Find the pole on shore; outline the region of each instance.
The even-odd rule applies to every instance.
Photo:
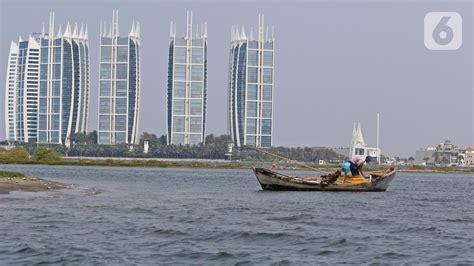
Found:
[[[376,139],[377,153],[377,162],[380,166],[380,153],[379,142],[380,120],[380,115],[381,114],[377,113],[377,123],[376,121],[377,127]]]

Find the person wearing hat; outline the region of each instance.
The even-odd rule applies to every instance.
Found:
[[[352,176],[363,176],[363,174],[362,169],[365,163],[369,163],[371,160],[372,159],[370,155],[365,156],[363,155],[354,155],[350,161],[349,160],[350,165],[350,169]]]

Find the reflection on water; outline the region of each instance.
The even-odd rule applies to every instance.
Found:
[[[236,263],[372,263],[474,263],[472,189],[474,185],[472,175],[399,174],[386,193],[271,192],[260,193],[260,187],[250,170],[230,170],[76,167],[1,165],[2,169],[17,170],[33,176],[74,184],[72,189],[42,193],[24,193],[18,192],[0,196],[0,260],[2,264],[61,263],[185,263],[225,264]]]

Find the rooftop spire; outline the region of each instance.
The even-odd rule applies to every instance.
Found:
[[[354,126],[352,140],[352,144],[353,146],[356,145],[366,146],[363,136],[362,132],[361,125],[360,123],[354,123]]]
[[[235,41],[235,36],[234,32],[235,28],[235,25],[232,25],[231,27],[231,31],[230,38],[231,42]]]
[[[78,38],[78,36],[79,36],[77,23],[75,23],[74,29],[72,34],[72,38]]]
[[[263,42],[264,40],[264,16],[263,14],[259,14],[259,24],[258,28],[259,26],[258,40],[259,42]]]
[[[136,37],[139,38],[140,38],[141,32],[140,22],[137,21],[136,24]]]
[[[247,37],[246,37],[244,25],[242,23],[241,34],[240,39],[243,40],[247,40]]]
[[[235,38],[236,40],[240,40],[240,36],[239,27],[237,24],[235,27]]]
[[[192,27],[193,19],[193,12],[188,10],[187,13],[187,32],[186,37],[188,38],[192,38],[192,31],[193,29],[192,30],[193,25]]]
[[[66,28],[65,33],[64,31],[63,37],[67,37],[67,38],[71,37],[71,27],[69,22],[68,21]]]
[[[111,25],[109,33],[109,37],[112,38],[118,37],[119,36],[119,32],[118,15],[118,9],[114,9],[116,10],[113,10],[113,13]]]
[[[59,26],[58,33],[56,38],[61,38],[62,36],[62,28],[61,23]]]
[[[133,19],[132,24],[131,30],[129,34],[131,37],[136,37],[136,27],[135,22]]]
[[[170,37],[175,37],[174,29],[173,22],[172,20],[170,23]]]
[[[109,27],[109,29],[106,37],[111,38],[113,37],[113,22],[112,22]]]
[[[50,39],[52,39],[54,35],[54,12],[50,12],[49,22],[48,37]]]
[[[79,34],[79,37],[78,38],[82,39],[86,39],[84,37],[84,25],[81,23]]]

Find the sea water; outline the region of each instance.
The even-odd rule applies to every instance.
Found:
[[[474,264],[474,179],[472,175],[398,173],[386,193],[304,192],[263,192],[251,170],[223,170],[52,166],[36,166],[0,165],[0,169],[19,171],[31,176],[73,184],[71,189],[38,193],[16,192],[0,196],[0,264],[98,264],[243,264],[406,263]],[[315,174],[307,171],[304,175]]]

